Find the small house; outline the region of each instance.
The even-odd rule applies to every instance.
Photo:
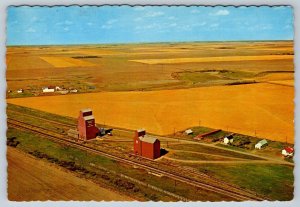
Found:
[[[43,93],[55,92],[55,86],[50,86],[42,88]]]
[[[58,91],[62,90],[59,86],[55,86],[55,90]]]
[[[225,138],[223,140],[224,144],[226,145],[230,143],[233,143],[233,136],[231,135],[227,135],[229,136],[225,136]]]
[[[186,129],[188,130],[185,130],[185,132],[188,136],[189,135],[193,134],[193,131],[190,129]]]
[[[70,93],[77,93],[79,91],[76,89],[72,89],[71,88]]]
[[[284,155],[286,157],[292,157],[294,154],[294,148],[290,147],[285,147],[282,151],[282,155]]]
[[[255,146],[255,149],[260,149],[268,144],[267,140],[266,139],[262,139],[264,140],[260,140]]]
[[[25,91],[23,89],[19,89],[18,88],[17,93],[23,93]]]

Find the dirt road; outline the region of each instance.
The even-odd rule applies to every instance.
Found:
[[[39,200],[43,201],[48,200],[69,200],[88,201],[92,200],[99,201],[129,201],[133,199],[126,196],[108,189],[99,186],[92,182],[82,178],[77,177],[73,174],[53,165],[41,160],[38,160],[31,156],[9,146],[7,151],[8,171],[8,199],[14,201],[34,201]]]

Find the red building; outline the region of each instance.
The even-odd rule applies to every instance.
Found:
[[[98,129],[95,125],[95,119],[93,115],[92,114],[92,110],[90,109],[82,109],[80,112],[78,119],[78,123],[77,127],[79,134],[79,139],[88,140],[95,138],[96,138],[97,135],[99,130]]]
[[[160,157],[160,142],[157,138],[150,136],[146,135],[146,131],[142,129],[135,131],[134,144],[134,152],[137,156],[138,155],[151,159],[155,159]]]

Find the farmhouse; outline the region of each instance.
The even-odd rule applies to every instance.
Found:
[[[93,115],[92,114],[92,110],[90,109],[82,109],[79,114],[78,121],[77,129],[79,133],[79,138],[85,140],[95,139],[98,134],[99,130],[95,125],[95,119]]]
[[[25,91],[23,89],[19,89],[18,88],[17,93],[23,93]]]
[[[267,140],[265,139],[264,139],[260,141],[255,145],[255,149],[260,149],[268,144]]]
[[[50,86],[42,88],[43,93],[55,92],[55,86]]]
[[[160,157],[160,142],[157,138],[147,135],[146,136],[146,132],[144,129],[140,129],[135,132],[134,143],[134,154],[151,159],[155,159]]]
[[[186,131],[185,129],[185,133],[188,135],[193,134],[193,131],[191,129],[187,129]]]
[[[226,135],[223,141],[225,145],[230,144],[228,143],[233,143],[233,136],[232,135],[228,135],[227,137]]]
[[[290,147],[285,147],[282,151],[282,155],[284,155],[286,157],[292,157],[294,154],[294,148]]]

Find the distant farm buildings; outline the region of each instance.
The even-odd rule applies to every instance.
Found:
[[[185,130],[185,132],[188,136],[189,135],[193,134],[193,131],[190,129],[186,129],[188,130]]]
[[[134,154],[151,159],[155,159],[160,157],[160,142],[157,138],[147,135],[146,136],[146,132],[144,129],[140,129],[135,132],[134,143]]]
[[[261,149],[261,148],[266,146],[268,143],[266,139],[264,139],[260,141],[255,145],[255,149]]]
[[[226,135],[223,141],[225,145],[230,144],[228,143],[233,143],[233,135],[228,135],[227,137]]]
[[[17,93],[23,93],[25,91],[23,89],[19,89],[18,88]]]
[[[42,88],[43,93],[48,93],[55,92],[55,86],[50,86]]]
[[[282,151],[282,155],[284,155],[286,157],[293,157],[294,153],[294,148],[290,147],[285,147]]]
[[[88,140],[96,138],[96,137],[98,134],[99,130],[95,125],[95,119],[92,113],[92,110],[90,109],[82,109],[79,114],[77,127],[79,135],[79,139]]]

